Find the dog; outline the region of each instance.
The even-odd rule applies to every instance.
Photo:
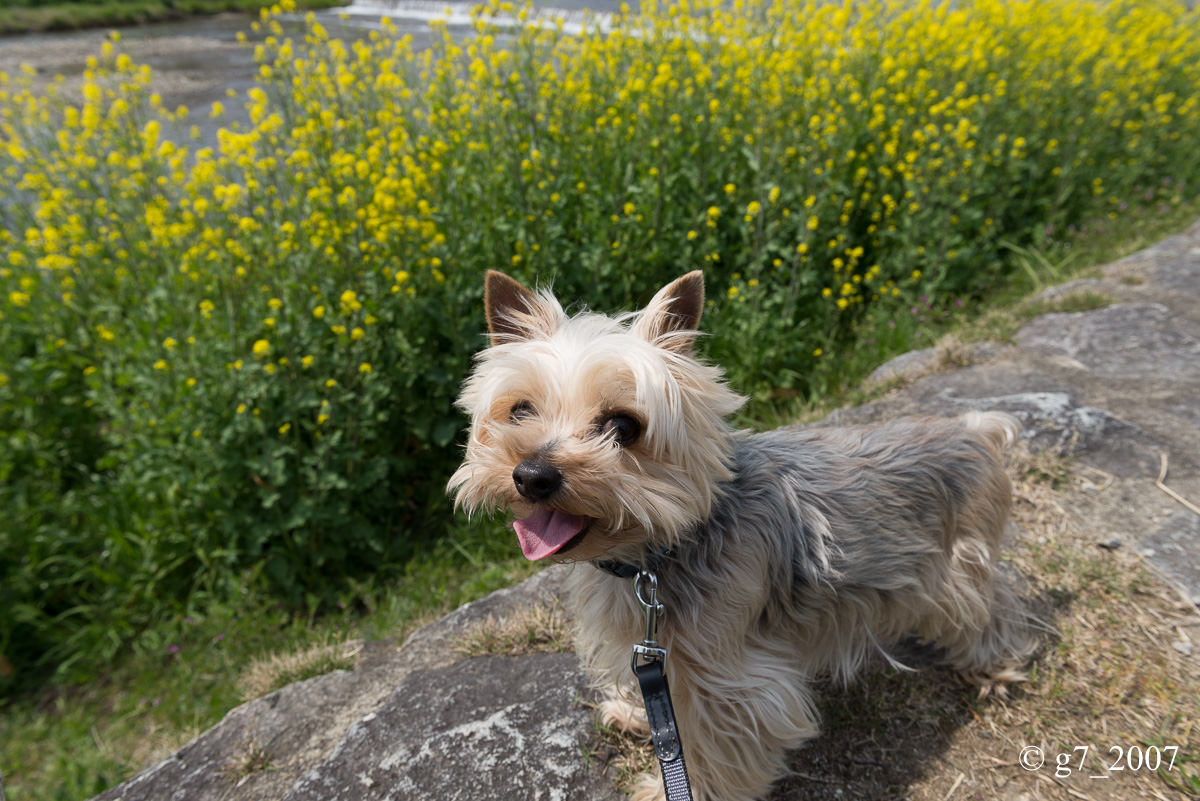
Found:
[[[986,694],[1021,680],[1034,645],[1019,593],[996,565],[1013,492],[1002,459],[1021,431],[1020,422],[1007,414],[972,412],[957,418],[911,417],[880,425],[840,428],[785,428],[757,434],[735,431],[728,420],[745,401],[726,384],[721,370],[693,353],[704,302],[703,276],[696,270],[663,287],[642,311],[611,317],[588,311],[568,314],[549,290],[532,291],[499,271],[486,275],[484,301],[490,340],[463,386],[458,405],[471,419],[465,459],[448,483],[456,504],[470,512],[512,512],[517,539],[527,559],[578,563],[567,576],[567,598],[578,625],[577,650],[606,699],[600,709],[606,721],[637,732],[648,732],[630,668],[630,648],[642,638],[643,621],[629,582],[612,574],[612,564],[654,569],[666,611],[659,632],[695,800],[738,801],[763,797],[787,771],[786,753],[820,733],[811,682],[826,674],[847,682],[874,654],[909,636],[936,646],[941,659]],[[640,801],[666,797],[658,777],[641,776],[632,796]]]

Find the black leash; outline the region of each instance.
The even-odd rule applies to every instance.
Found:
[[[666,608],[657,600],[657,577],[653,571],[638,571],[634,581],[635,596],[645,615],[645,632],[643,642],[632,647],[631,665],[642,691],[653,746],[660,765],[665,788],[667,801],[692,801],[690,787],[681,742],[671,701],[668,683],[664,670],[667,653],[657,642],[658,618]],[[645,588],[647,597],[642,595]]]

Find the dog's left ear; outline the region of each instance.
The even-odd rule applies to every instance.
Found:
[[[704,285],[702,272],[696,269],[662,288],[641,313],[631,332],[659,347],[687,355],[692,349],[704,305]]]

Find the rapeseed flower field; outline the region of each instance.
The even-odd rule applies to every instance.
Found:
[[[796,0],[673,0],[565,32],[561,22],[503,2],[480,6],[467,33],[434,22],[434,47],[419,53],[389,25],[356,42],[337,41],[310,15],[303,38],[286,38],[279,20],[294,9],[286,2],[263,15],[258,84],[244,98],[250,123],[222,128],[215,147],[200,146],[189,115],[225,116],[225,109],[165,109],[150,74],[111,42],[90,60],[81,87],[32,92],[28,75],[0,76],[0,610],[1,683],[111,657],[162,611],[266,585],[296,606],[321,607],[347,579],[401,564],[447,517],[444,480],[459,457],[453,397],[482,336],[481,273],[493,267],[607,310],[632,307],[673,276],[703,267],[710,296],[703,351],[728,367],[734,386],[760,400],[815,391],[814,375],[845,356],[863,319],[989,293],[1004,282],[1005,246],[1037,244],[1097,215],[1118,218],[1127,205],[1190,191],[1200,173],[1200,18],[1177,3],[1082,0],[827,3]]]

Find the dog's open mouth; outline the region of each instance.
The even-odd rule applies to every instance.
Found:
[[[515,521],[513,525],[525,557],[531,561],[537,561],[555,553],[564,552],[578,545],[586,533],[592,522],[590,518],[544,507],[538,509],[531,515],[523,519]]]

